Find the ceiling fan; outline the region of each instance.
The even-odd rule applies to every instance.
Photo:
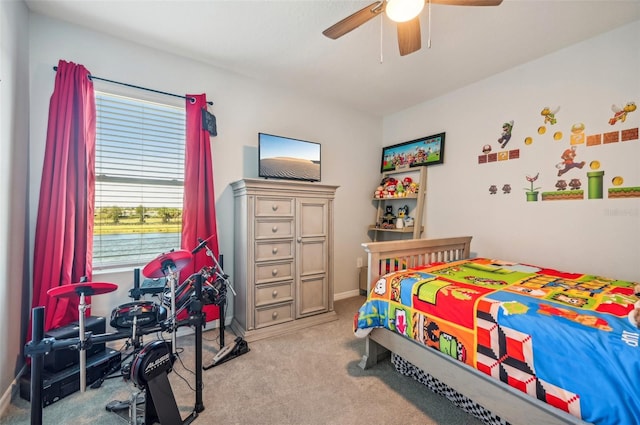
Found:
[[[423,8],[426,1],[437,4],[468,6],[499,6],[503,0],[380,0],[354,13],[323,31],[324,35],[332,39],[337,39],[362,25],[385,11],[389,18],[397,23],[398,44],[401,56],[407,55],[421,49],[421,36],[419,15]]]

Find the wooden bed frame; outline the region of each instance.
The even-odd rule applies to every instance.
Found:
[[[395,353],[448,386],[477,403],[511,424],[525,423],[538,424],[586,424],[583,421],[561,410],[542,402],[436,350],[417,343],[384,328],[374,328],[366,338],[365,352],[359,366],[365,369],[371,367],[391,352]],[[362,244],[368,254],[368,292],[380,276],[379,271],[380,261],[389,260],[393,270],[414,267],[439,261],[446,262],[470,258],[470,244],[472,237],[457,237],[441,239],[414,239],[410,240],[366,243]]]

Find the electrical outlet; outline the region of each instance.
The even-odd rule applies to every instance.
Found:
[[[363,261],[362,257],[357,257],[357,262],[356,260],[357,268],[359,268],[363,267]]]

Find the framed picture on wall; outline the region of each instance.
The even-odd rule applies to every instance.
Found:
[[[407,168],[426,166],[443,163],[444,159],[444,154],[445,132],[421,138],[398,144],[382,148],[381,172],[397,170]]]

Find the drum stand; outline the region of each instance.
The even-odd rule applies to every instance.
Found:
[[[96,335],[80,335],[80,337],[61,340],[57,340],[44,337],[45,329],[44,316],[45,318],[45,307],[41,306],[32,308],[32,340],[25,344],[24,353],[31,358],[30,396],[31,420],[31,425],[42,425],[42,419],[43,399],[42,401],[44,356],[52,351],[67,348],[75,348],[79,350],[82,344],[100,343],[121,339],[125,336],[120,333]],[[102,287],[94,284],[84,284],[87,285],[94,285],[94,294],[104,293],[110,290],[110,287]],[[68,290],[63,287],[59,287],[64,289],[55,291],[59,296],[64,291]]]
[[[190,303],[189,318],[174,324],[174,331],[178,326],[191,325],[195,327],[195,405],[193,411],[183,420],[181,416],[167,375],[170,370],[163,352],[163,348],[160,340],[147,344],[137,353],[132,363],[130,374],[132,380],[142,391],[135,391],[127,401],[115,401],[108,410],[113,412],[129,408],[129,425],[138,425],[138,410],[137,405],[141,403],[144,396],[144,424],[148,425],[158,422],[164,425],[186,425],[192,423],[204,409],[203,399],[202,358],[202,337],[205,320],[202,310],[202,277],[199,273],[195,278],[194,295]],[[175,354],[174,342],[167,355],[172,358]],[[151,372],[149,376],[145,376],[148,368]],[[147,367],[152,363],[155,367]]]
[[[97,295],[111,292],[117,289],[117,285],[112,283],[98,282],[87,282],[83,279],[78,283],[63,285],[52,288],[47,291],[48,295],[55,297],[65,297],[69,298],[79,295],[78,316],[79,314],[79,345],[78,343],[79,355],[80,389],[81,393],[86,391],[86,351],[87,345],[91,341],[87,341],[85,333],[85,314],[87,307],[86,300],[86,296]]]
[[[177,330],[176,321],[176,310],[175,295],[177,276],[177,269],[175,263],[170,259],[166,259],[162,264],[162,269],[165,275],[170,286],[171,296],[171,316],[170,320],[171,332],[171,338],[173,354],[176,354],[176,334]]]
[[[85,291],[80,291],[80,299],[78,307],[79,317],[79,334],[80,338],[79,355],[80,388],[80,392],[86,392],[86,349],[85,326],[85,313],[87,308],[86,304],[85,295]]]
[[[107,379],[113,374],[120,369],[122,374],[125,374],[123,365],[130,357],[135,355],[139,352],[142,347],[142,339],[143,333],[141,332],[137,333],[137,317],[135,314],[133,317],[132,332],[130,337],[131,343],[127,340],[125,349],[132,347],[134,350],[127,354],[119,363],[115,365],[102,377],[94,382],[91,386],[92,389],[96,389],[100,387],[104,382]],[[108,406],[106,410],[110,410]]]
[[[143,275],[149,278],[165,277],[170,284],[171,296],[171,319],[169,320],[172,334],[171,338],[173,354],[177,354],[176,343],[176,333],[177,329],[176,322],[175,294],[176,290],[177,272],[185,266],[192,258],[191,252],[184,250],[173,251],[173,250],[168,253],[161,254],[149,263],[143,269]]]
[[[219,323],[220,342],[219,344],[221,348],[225,346],[224,338],[225,326],[225,319],[226,291],[227,287],[230,289],[234,296],[238,296],[229,282],[229,276],[224,271],[220,263],[216,258],[211,249],[205,245],[206,255],[210,257],[214,263],[215,269],[216,280],[221,280],[223,284],[222,284],[220,289],[221,295],[218,302],[213,303],[219,307]],[[222,262],[222,255],[220,260]]]
[[[219,296],[214,298],[213,303],[219,307],[219,317],[220,349],[216,354],[210,364],[203,367],[204,370],[207,370],[248,352],[249,350],[247,342],[241,337],[236,337],[232,344],[225,346],[224,336],[225,328],[225,319],[226,291],[228,287],[235,296],[237,295],[229,281],[229,276],[225,274],[221,264],[217,260],[211,249],[205,245],[206,253],[213,261],[215,265],[215,272],[216,280],[222,281]]]
[[[137,417],[138,419],[138,410],[137,405],[142,402],[144,402],[144,398],[141,402],[139,398],[142,393],[135,391],[131,396],[128,402],[129,404],[129,409],[130,425],[138,425]]]

